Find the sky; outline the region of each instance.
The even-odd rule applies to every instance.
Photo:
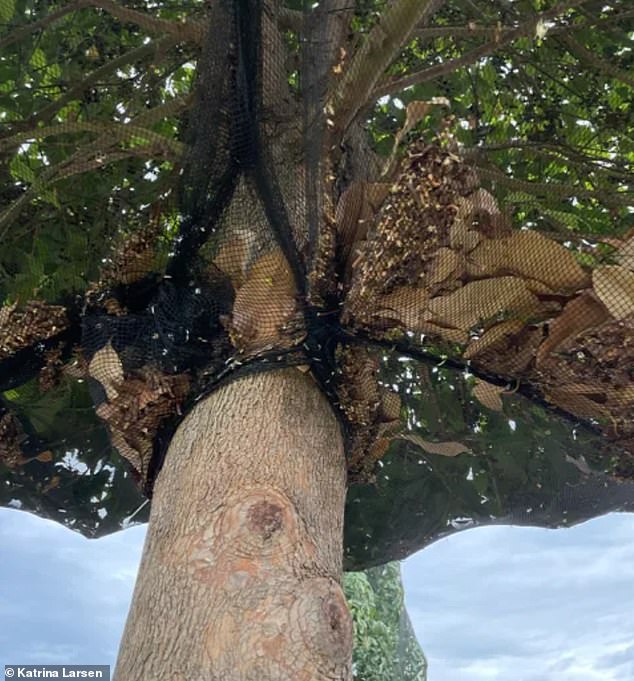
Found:
[[[413,625],[429,661],[429,681],[632,681],[634,677],[634,515],[612,514],[570,529],[553,530],[513,527],[475,528],[443,539],[403,562],[406,599]],[[98,540],[89,540],[56,524],[17,510],[0,508],[0,664],[113,664],[129,605],[146,528],[134,527]]]

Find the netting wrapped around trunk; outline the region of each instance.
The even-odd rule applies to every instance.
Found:
[[[186,411],[217,387],[252,372],[291,366],[312,376],[329,398],[346,435],[350,483],[347,522],[347,566],[357,568],[404,556],[440,536],[470,525],[506,521],[557,527],[613,510],[634,510],[634,249],[632,179],[632,87],[625,47],[634,25],[624,2],[542,3],[531,13],[491,0],[477,13],[471,2],[416,2],[236,0],[158,2],[153,9],[101,0],[70,3],[18,2],[0,18],[0,177],[0,501],[56,519],[89,535],[101,535],[142,516],[172,434]]]

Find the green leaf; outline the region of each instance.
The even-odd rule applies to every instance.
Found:
[[[0,20],[8,23],[13,17],[15,13],[15,0],[0,0]]]
[[[543,214],[551,217],[555,220],[563,224],[567,227],[574,229],[578,228],[579,224],[579,220],[578,216],[572,213],[550,209],[544,208],[542,210]]]
[[[45,54],[41,48],[35,48],[30,58],[29,62],[34,68],[38,69],[42,69],[46,66],[47,62]]]
[[[30,183],[34,182],[35,178],[35,173],[28,163],[26,162],[22,156],[15,156],[10,163],[10,169],[11,173],[16,179]]]

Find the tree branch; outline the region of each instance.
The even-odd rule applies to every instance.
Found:
[[[166,158],[176,160],[165,153],[165,148],[157,148],[149,146],[139,147],[101,154],[93,151],[92,158],[87,157],[71,165],[66,165],[67,161],[49,169],[33,182],[19,198],[0,214],[0,239],[4,240],[9,229],[27,203],[52,184],[72,176],[88,172],[108,165],[123,159],[133,157],[158,158]]]
[[[608,194],[603,190],[594,190],[553,182],[541,183],[518,179],[510,177],[499,170],[477,166],[477,173],[480,177],[529,193],[556,196],[562,198],[570,198],[575,197],[598,200],[605,204],[631,206],[634,198],[632,192],[613,192]]]
[[[480,36],[492,38],[501,37],[507,33],[518,28],[518,26],[485,24],[471,22],[467,24],[440,26],[420,27],[415,31],[414,36],[423,40],[427,40],[442,37],[476,37]],[[573,32],[597,26],[604,26],[616,23],[634,17],[634,11],[626,11],[603,17],[583,17],[583,20],[573,24],[556,26],[549,29],[548,34],[550,36],[568,32]]]
[[[179,114],[191,106],[193,99],[193,93],[175,97],[157,106],[139,113],[134,119],[134,124],[146,127],[155,123],[162,119]]]
[[[23,37],[42,29],[46,28],[63,17],[77,10],[81,7],[77,0],[70,3],[66,6],[55,10],[43,18],[15,28],[2,38],[0,38],[0,49],[7,47],[23,38]]]
[[[78,0],[79,7],[91,7],[104,10],[120,21],[135,24],[149,32],[149,33],[171,35],[179,40],[190,41],[200,44],[205,34],[205,27],[204,22],[192,21],[183,21],[179,22],[157,18],[151,14],[128,8],[113,0]]]
[[[443,75],[449,74],[462,67],[471,64],[520,38],[534,35],[537,25],[542,22],[556,18],[567,11],[588,1],[589,0],[570,0],[528,19],[526,23],[502,34],[491,42],[482,45],[458,57],[413,73],[405,77],[384,81],[371,94],[371,99],[377,99],[383,96],[394,94],[406,88],[433,80]]]
[[[331,96],[327,109],[332,112],[332,131],[335,139],[339,139],[360,110],[368,101],[374,87],[385,70],[396,57],[413,32],[416,25],[421,22],[431,7],[439,6],[432,0],[396,0],[387,7],[374,27],[354,55]]]
[[[157,54],[161,51],[177,43],[173,36],[166,36],[155,41],[140,46],[129,51],[110,61],[88,74],[88,76],[68,89],[58,98],[33,115],[21,125],[33,126],[42,121],[48,121],[69,102],[79,96],[105,76],[128,64],[144,58],[144,57],[153,53]]]
[[[34,137],[43,136],[42,131],[47,130],[48,134],[88,131],[101,133],[99,138],[78,150],[67,159],[51,167],[46,168],[21,196],[0,214],[0,241],[4,239],[10,226],[17,218],[23,207],[40,192],[44,190],[51,184],[76,174],[86,172],[132,156],[169,158],[175,160],[182,157],[185,147],[181,142],[167,138],[144,127],[180,110],[190,101],[190,97],[181,97],[138,115],[131,123],[94,123],[84,122],[67,123],[62,126],[51,126],[15,135],[11,145],[15,145],[17,139],[30,139]],[[113,146],[134,137],[134,135],[149,140],[148,144],[122,150],[112,151]],[[3,140],[3,145],[8,145],[9,140]]]
[[[435,26],[420,28],[414,32],[414,36],[421,39],[432,39],[440,37],[460,37],[483,36],[493,38],[497,36],[501,36],[517,28],[513,26],[502,26],[478,24],[474,22],[465,25]]]
[[[14,29],[0,40],[0,49],[8,46],[18,41],[25,36],[46,28],[70,13],[85,8],[102,9],[121,21],[133,23],[153,34],[161,34],[170,35],[179,40],[193,42],[197,44],[201,44],[204,34],[204,27],[203,22],[191,21],[178,22],[165,20],[155,17],[148,13],[142,12],[128,8],[112,0],[76,0],[65,7],[55,10],[45,17]]]
[[[5,151],[27,140],[58,135],[74,134],[80,132],[93,132],[101,134],[112,144],[130,140],[135,137],[140,137],[150,139],[156,139],[160,138],[167,147],[171,147],[175,153],[182,153],[183,149],[182,143],[162,136],[155,132],[144,127],[128,123],[108,122],[90,122],[74,121],[56,125],[40,127],[22,132],[0,141],[0,152]]]
[[[278,18],[278,23],[281,30],[286,31],[292,31],[299,34],[303,27],[303,13],[300,11],[282,7],[279,11]]]
[[[606,177],[622,179],[634,183],[634,172],[622,171],[610,166],[601,165],[600,162],[606,162],[610,160],[584,154],[573,148],[563,145],[514,140],[507,143],[489,144],[464,149],[462,153],[464,157],[476,159],[484,153],[515,149],[524,151],[553,160],[557,160],[575,167],[584,172],[592,172]]]
[[[624,71],[600,58],[591,50],[587,48],[570,35],[562,35],[560,38],[571,54],[588,63],[596,69],[615,79],[620,81],[634,88],[634,77],[629,75]]]

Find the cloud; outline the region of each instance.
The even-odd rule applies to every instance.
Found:
[[[113,664],[129,605],[145,533],[145,527],[137,527],[97,540],[89,540],[57,524],[20,511],[0,508],[0,544],[3,548],[3,559],[0,563],[0,620],[4,624],[0,630],[0,659],[1,663]]]
[[[531,528],[488,527],[469,530],[443,539],[403,562],[406,599],[414,627],[430,662],[429,681],[633,681],[634,671],[634,515],[613,514],[570,529],[554,531]],[[98,540],[89,540],[56,524],[19,511],[0,508],[0,622],[0,663],[88,663],[113,665],[129,605],[146,529],[138,526]]]
[[[414,627],[429,660],[429,681],[508,681],[595,681],[631,681],[634,676],[634,647],[630,644],[634,625],[634,516],[613,514],[573,528],[558,530],[512,527],[491,527],[474,529],[443,539],[404,562],[403,571],[407,602]]]

